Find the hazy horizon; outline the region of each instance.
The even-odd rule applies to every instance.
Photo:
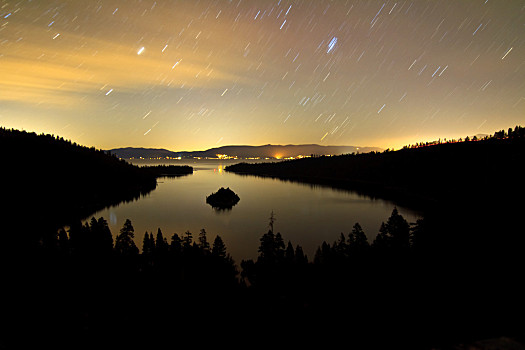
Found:
[[[298,144],[349,145],[398,149],[407,144],[492,132],[521,124],[525,113],[525,25],[525,6],[518,0],[505,1],[473,0],[442,2],[430,0],[402,1],[267,1],[220,0],[160,2],[152,0],[123,2],[115,0],[89,4],[70,0],[6,3],[0,11],[1,52],[0,59],[0,126],[58,135],[83,145],[109,150],[131,144],[136,147],[197,150],[227,145]]]
[[[380,148],[373,146],[351,145],[324,145],[312,143],[310,144],[256,144],[252,145],[246,144],[227,144],[219,146],[211,147],[204,149],[199,149],[183,150],[177,149],[177,150],[160,147],[152,147],[130,146],[116,147],[110,149],[124,149],[128,148],[145,149],[153,149],[175,151],[183,152],[186,151],[204,151],[224,147],[255,147],[274,146],[278,147],[295,146],[311,146],[334,147],[348,147],[371,148]]]

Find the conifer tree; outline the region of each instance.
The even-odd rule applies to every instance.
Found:
[[[206,232],[204,228],[200,231],[198,239],[199,242],[198,245],[201,250],[205,253],[208,253],[210,249],[210,245],[208,241],[207,240]]]
[[[308,263],[308,260],[306,255],[305,255],[301,246],[297,245],[295,251],[295,260],[297,264],[304,264]]]
[[[166,240],[163,236],[162,232],[160,228],[158,228],[157,234],[155,242],[155,253],[160,256],[168,252],[168,244]]]
[[[361,252],[369,248],[369,244],[366,236],[362,228],[359,223],[356,223],[353,227],[352,231],[349,236],[348,242],[349,248],[352,251],[361,251]]]
[[[193,239],[192,234],[189,230],[185,232],[182,242],[183,243],[183,247],[184,249],[188,249],[192,247],[191,246]]]
[[[224,258],[227,256],[226,247],[222,239],[219,235],[217,235],[213,243],[212,250],[212,255],[217,257]]]
[[[272,233],[273,233],[274,229],[274,224],[276,220],[275,217],[274,213],[272,210],[271,215],[269,219],[269,228]]]
[[[176,233],[174,233],[171,238],[170,249],[170,251],[171,253],[176,255],[181,253],[182,249],[182,241],[178,234]]]
[[[275,252],[276,257],[278,262],[282,261],[284,257],[285,251],[285,247],[286,247],[283,239],[280,233],[278,232],[275,236],[274,246]]]
[[[125,256],[133,256],[138,255],[138,250],[133,239],[134,237],[134,229],[130,220],[127,218],[124,224],[120,231],[120,233],[116,238],[115,246],[115,250],[118,255]]]
[[[385,224],[384,221],[381,225],[379,234],[376,237],[372,246],[375,248],[389,248],[398,250],[401,249],[408,249],[410,246],[411,237],[409,224],[398,212],[397,208],[394,208],[391,215]]]
[[[294,262],[295,258],[295,252],[291,242],[289,240],[288,243],[285,253],[285,258],[286,262],[290,262],[288,263]]]
[[[400,249],[410,248],[410,226],[406,220],[398,212],[397,208],[394,208],[391,215],[388,220],[386,224],[387,230],[391,238],[391,242],[393,247]]]
[[[275,236],[271,230],[270,230],[260,238],[260,245],[258,249],[259,255],[258,261],[268,263],[272,263],[276,261],[275,240]]]
[[[386,224],[383,221],[380,227],[379,232],[374,240],[372,244],[372,247],[376,249],[385,249],[390,246],[390,237],[389,237]]]
[[[97,250],[99,253],[107,255],[111,254],[113,250],[113,236],[106,220],[101,216],[97,221],[96,228],[97,226],[97,237],[96,237],[98,249]]]
[[[146,230],[143,240],[142,254],[146,256],[149,256],[153,254],[154,248],[154,241],[152,235],[150,237],[150,235]]]
[[[314,255],[314,264],[318,265],[323,263],[323,258],[321,248],[322,247],[318,246]]]
[[[348,253],[349,244],[347,244],[346,239],[343,233],[341,231],[340,236],[338,241],[334,243],[334,249],[336,250],[337,254],[343,257],[349,254]]]

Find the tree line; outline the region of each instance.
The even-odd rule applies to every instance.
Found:
[[[294,274],[302,275],[306,284],[312,282],[319,271],[337,270],[346,268],[356,263],[360,264],[366,261],[389,259],[395,257],[404,259],[418,251],[423,251],[430,248],[427,238],[425,219],[419,219],[414,223],[410,223],[394,208],[388,220],[380,225],[379,231],[372,242],[369,242],[367,236],[358,222],[354,224],[351,231],[347,235],[340,233],[339,237],[331,244],[325,241],[316,249],[313,259],[309,260],[300,245],[294,246],[291,241],[285,242],[280,232],[274,233],[273,223],[275,219],[273,213],[270,218],[269,230],[261,237],[258,251],[259,255],[255,260],[242,260],[241,265],[242,270],[241,275],[248,285],[262,288],[279,286],[279,288],[295,280]]]
[[[186,231],[183,235],[173,234],[168,242],[159,227],[155,236],[151,233],[146,232],[143,239],[141,252],[135,241],[135,231],[131,221],[127,218],[118,234],[114,238],[106,220],[102,216],[98,219],[94,218],[82,224],[78,221],[67,229],[63,228],[59,229],[55,235],[47,235],[52,238],[42,243],[40,248],[44,253],[63,258],[65,262],[74,261],[84,268],[95,262],[114,266],[119,266],[129,273],[147,274],[159,270],[174,270],[165,277],[171,280],[183,275],[191,281],[192,274],[208,274],[204,269],[211,269],[217,274],[222,268],[224,272],[213,278],[218,281],[224,278],[231,284],[237,274],[235,263],[226,250],[226,245],[218,234],[213,241],[209,242],[205,229],[201,230],[195,240],[191,231]],[[193,271],[181,273],[185,268]],[[178,273],[172,272],[178,269]]]
[[[513,128],[515,129],[509,127],[507,131],[503,129],[498,131],[491,135],[479,136],[475,135],[471,137],[466,135],[465,138],[453,139],[448,139],[444,138],[443,140],[439,139],[437,141],[421,142],[411,145],[407,145],[403,146],[403,149],[423,147],[441,144],[444,143],[455,143],[459,142],[480,141],[503,139],[520,139],[525,138],[525,128],[521,126],[517,125]]]
[[[511,201],[517,192],[521,192],[520,180],[524,175],[519,162],[525,155],[525,128],[517,126],[511,131],[495,133],[495,136],[475,142],[471,141],[438,143],[423,147],[406,148],[395,151],[376,152],[307,158],[269,163],[240,163],[228,166],[224,170],[238,174],[277,178],[282,180],[321,185],[355,191],[374,198],[390,199],[401,205],[423,210],[450,204],[452,198],[468,198],[474,201],[492,203],[496,201]],[[514,187],[514,191],[501,191],[501,183]]]
[[[208,255],[223,259],[234,267],[235,263],[227,251],[225,243],[218,234],[210,244],[205,228],[201,229],[195,239],[192,232],[188,231],[181,235],[174,232],[168,240],[159,227],[155,235],[146,231],[140,250],[135,241],[135,231],[130,219],[126,219],[118,234],[113,235],[106,220],[102,216],[98,219],[93,217],[83,224],[79,221],[68,227],[61,228],[53,235],[44,235],[48,239],[40,241],[40,250],[52,255],[103,258],[111,256],[118,258],[141,258],[149,263],[149,259],[171,256],[177,258],[194,254],[204,256]],[[347,237],[342,233],[332,245],[324,241],[317,249],[311,262],[300,245],[294,246],[289,240],[286,245],[280,232],[274,233],[275,214],[271,214],[268,232],[261,236],[256,264],[265,265],[278,265],[283,263],[306,264],[323,264],[363,255],[369,252],[408,251],[424,245],[424,219],[418,219],[416,223],[409,224],[405,218],[394,208],[388,220],[382,223],[374,240],[370,243],[360,224],[356,222]],[[243,264],[251,263],[243,260]]]
[[[261,236],[257,259],[253,260],[244,260],[238,265],[227,251],[225,243],[218,234],[211,243],[204,228],[195,237],[189,230],[182,234],[173,233],[168,239],[159,227],[156,234],[145,232],[141,248],[135,243],[135,231],[131,221],[127,218],[117,235],[113,235],[106,220],[101,216],[98,220],[94,217],[82,224],[79,220],[67,228],[61,228],[53,234],[45,234],[37,249],[31,249],[31,257],[39,256],[31,263],[40,268],[45,268],[47,262],[51,262],[48,271],[54,273],[57,266],[71,274],[94,272],[103,275],[116,272],[135,278],[161,278],[182,288],[196,288],[192,283],[198,281],[200,286],[228,288],[252,288],[263,290],[277,287],[281,293],[286,293],[286,287],[297,288],[296,283],[313,283],[321,271],[338,270],[363,261],[379,260],[395,256],[405,258],[415,251],[423,251],[431,247],[424,219],[411,224],[394,208],[388,220],[382,223],[374,240],[370,242],[359,223],[355,223],[351,231],[346,237],[343,233],[331,244],[325,241],[317,247],[314,257],[310,261],[300,245],[294,245],[289,240],[286,244],[280,232],[274,232],[275,215],[271,213],[268,232]]]
[[[375,238],[370,242],[359,223],[355,223],[350,232],[341,234],[333,243],[322,242],[311,261],[304,254],[301,247],[285,241],[279,232],[274,232],[272,214],[268,232],[261,237],[258,258],[241,262],[241,275],[259,298],[266,313],[278,315],[285,309],[287,315],[296,315],[282,320],[283,328],[292,321],[313,332],[332,332],[352,335],[344,338],[345,343],[365,348],[378,348],[396,345],[404,348],[433,349],[490,337],[522,336],[523,323],[512,321],[510,315],[518,310],[525,310],[525,306],[520,296],[524,290],[516,280],[523,262],[520,252],[523,247],[523,240],[510,238],[508,242],[502,243],[507,237],[505,224],[501,223],[500,230],[493,230],[490,223],[490,242],[486,244],[486,232],[477,229],[478,224],[470,221],[470,217],[464,215],[462,226],[454,219],[432,215],[410,223],[394,208],[389,218],[381,224]],[[310,323],[313,318],[318,321],[314,326]]]
[[[140,167],[131,164],[105,151],[90,147],[82,146],[58,136],[47,134],[40,134],[12,129],[0,128],[0,157],[3,163],[0,179],[5,186],[2,195],[6,217],[11,219],[0,222],[0,230],[7,231],[24,229],[25,233],[12,238],[29,246],[50,238],[42,236],[65,224],[70,224],[108,206],[140,198],[156,188],[158,176],[175,176],[193,173],[193,169],[187,166],[181,167],[172,166]],[[18,222],[25,222],[24,228],[18,227]],[[26,220],[29,212],[32,220]],[[42,226],[50,226],[43,231]]]
[[[322,242],[313,257],[307,257],[300,246],[286,240],[275,228],[273,215],[269,218],[268,232],[261,236],[257,259],[234,263],[221,239],[209,240],[205,231],[166,236],[160,230],[146,234],[141,247],[136,245],[133,224],[128,219],[117,234],[112,234],[104,217],[81,223],[81,214],[117,199],[128,198],[130,192],[140,196],[156,183],[154,178],[96,150],[80,148],[52,136],[0,130],[1,151],[15,176],[2,172],[7,195],[2,198],[8,208],[0,225],[2,234],[1,275],[6,301],[2,316],[13,344],[34,340],[41,344],[63,338],[75,341],[108,334],[118,345],[142,332],[150,343],[153,334],[165,344],[173,343],[172,335],[188,335],[191,329],[198,329],[196,340],[218,328],[231,339],[238,339],[232,328],[253,334],[253,339],[277,339],[284,332],[298,331],[287,338],[308,337],[316,334],[331,340],[343,340],[345,344],[400,344],[406,347],[424,348],[495,336],[521,334],[525,324],[514,316],[525,312],[520,275],[524,263],[521,213],[523,141],[520,128],[488,140],[444,144],[392,152],[315,158],[277,163],[278,173],[267,167],[262,173],[302,180],[304,173],[327,179],[326,184],[335,185],[349,177],[366,193],[395,193],[397,199],[408,191],[439,200],[416,223],[408,223],[395,208],[370,243],[358,223],[331,242]],[[15,144],[41,152],[34,162],[28,162],[12,149]],[[70,223],[67,230],[56,230],[59,224]],[[236,322],[224,322],[228,315]]]
[[[2,262],[14,275],[14,280],[7,280],[19,293],[12,298],[15,318],[27,307],[25,315],[33,315],[28,329],[44,329],[49,337],[56,336],[55,329],[62,329],[72,337],[127,334],[140,322],[143,334],[162,333],[157,339],[165,343],[170,333],[206,319],[214,326],[207,331],[229,328],[220,322],[228,315],[240,322],[230,326],[252,332],[270,323],[277,327],[328,334],[344,332],[347,344],[400,345],[406,348],[431,348],[492,335],[513,335],[522,324],[506,318],[506,310],[521,310],[523,305],[502,284],[478,287],[479,277],[494,282],[487,268],[500,268],[491,262],[477,266],[476,254],[463,246],[454,248],[456,238],[448,236],[432,219],[422,218],[411,224],[394,208],[389,218],[381,224],[371,243],[359,223],[354,223],[351,232],[340,234],[332,243],[322,242],[310,260],[300,246],[286,240],[275,228],[275,215],[271,213],[267,232],[261,236],[256,260],[244,260],[238,265],[228,253],[224,242],[218,234],[211,242],[204,228],[196,235],[188,231],[168,237],[161,231],[145,233],[140,249],[135,240],[135,229],[128,218],[117,234],[113,236],[105,218],[92,219],[84,223],[78,222],[47,237],[31,255]],[[499,261],[502,257],[495,246],[492,253]],[[507,276],[515,271],[508,270],[500,276]],[[32,300],[33,290],[39,297]]]

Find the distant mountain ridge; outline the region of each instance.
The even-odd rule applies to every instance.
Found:
[[[284,158],[315,155],[336,155],[356,153],[367,153],[373,151],[383,151],[383,149],[375,147],[339,146],[325,146],[314,144],[292,145],[273,145],[270,144],[258,146],[237,145],[217,147],[202,151],[172,151],[164,149],[144,148],[129,147],[112,149],[108,151],[120,158],[128,159],[133,158],[164,158],[168,157],[173,158],[207,157],[212,158],[217,157],[218,154],[241,158],[252,158],[256,157],[265,158]]]

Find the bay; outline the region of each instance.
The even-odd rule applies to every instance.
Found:
[[[311,262],[317,248],[325,241],[331,244],[339,239],[341,232],[347,237],[356,221],[360,224],[371,243],[379,231],[382,222],[386,222],[395,206],[408,222],[415,222],[419,217],[418,213],[385,200],[371,198],[349,191],[259,177],[238,175],[224,171],[225,166],[241,162],[237,160],[200,159],[166,160],[129,160],[136,165],[191,165],[194,169],[194,174],[172,178],[159,178],[157,188],[140,199],[104,209],[91,216],[105,217],[115,237],[126,219],[130,219],[135,229],[135,241],[140,250],[145,232],[156,234],[159,227],[169,243],[174,232],[182,237],[188,230],[196,241],[201,229],[205,229],[210,244],[218,234],[226,245],[227,251],[238,264],[243,260],[257,258],[260,237],[269,230],[269,219],[273,211],[275,219],[274,232],[280,232],[286,244],[290,241],[294,247],[300,245]],[[221,187],[229,188],[239,195],[241,201],[230,210],[218,211],[206,203],[206,197]],[[248,160],[253,163],[263,160]]]

